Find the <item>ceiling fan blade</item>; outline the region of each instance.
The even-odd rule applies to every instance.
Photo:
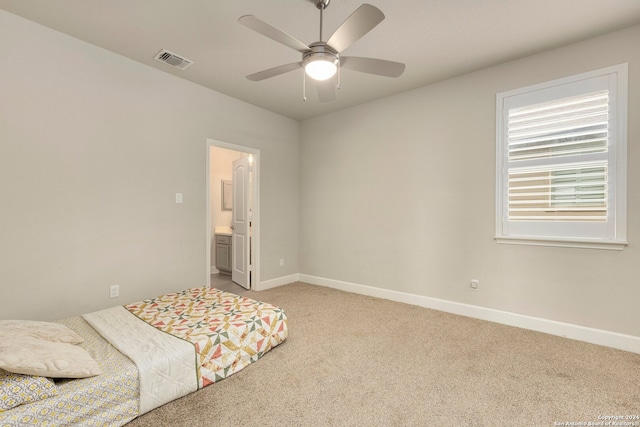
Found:
[[[389,77],[398,77],[405,71],[405,64],[392,61],[360,57],[341,57],[341,62],[340,60],[341,67],[350,69],[366,73]]]
[[[287,46],[302,53],[308,51],[309,47],[292,36],[251,15],[245,15],[238,19],[239,23],[269,38]]]
[[[246,76],[246,78],[252,81],[259,81],[292,71],[302,67],[302,62],[292,63],[283,65],[268,69]]]
[[[318,95],[320,102],[330,102],[335,100],[335,94],[336,82],[334,77],[329,79],[315,82],[317,89]]]
[[[371,30],[385,18],[384,14],[377,8],[368,4],[363,4],[344,21],[326,43],[338,52],[341,52],[350,46]]]

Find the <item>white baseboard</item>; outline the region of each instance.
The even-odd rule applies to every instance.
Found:
[[[455,314],[531,330],[618,349],[640,354],[640,337],[602,330],[509,312],[429,297],[390,290],[303,274],[288,276],[287,283],[276,284],[270,287],[278,286],[298,280],[307,283],[390,300],[424,307]]]
[[[255,290],[260,291],[269,289],[288,284],[295,282],[300,281],[300,274],[293,274],[291,275],[277,278],[264,281],[260,281],[258,285]]]
[[[215,266],[211,266],[210,269],[210,274],[216,274],[220,273],[220,269],[219,271]]]

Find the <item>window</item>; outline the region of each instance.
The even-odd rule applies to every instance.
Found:
[[[496,240],[501,243],[507,243],[623,249],[626,244],[626,155],[627,63],[604,69],[498,94],[497,99],[497,179]]]

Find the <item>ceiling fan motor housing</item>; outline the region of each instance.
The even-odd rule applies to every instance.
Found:
[[[307,63],[318,60],[323,60],[329,62],[337,63],[339,57],[339,53],[324,42],[316,42],[309,45],[310,50],[304,53],[302,63],[304,67]]]

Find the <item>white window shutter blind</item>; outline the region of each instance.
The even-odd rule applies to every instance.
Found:
[[[517,108],[510,110],[508,116],[508,140],[509,160],[512,161],[607,151],[609,99],[608,91],[601,91],[581,96],[563,99],[536,105]]]
[[[520,221],[524,220],[529,221],[607,221],[607,165],[603,162],[595,162],[561,166],[552,166],[534,169],[526,168],[515,168],[509,170],[508,181],[509,190],[508,197],[508,220]]]
[[[608,147],[609,92],[605,90],[574,97],[564,98],[534,105],[510,109],[508,113],[508,216],[510,220],[569,221],[604,221],[607,217],[607,159],[596,162],[578,162],[566,164],[553,164],[540,167],[517,167],[527,160],[545,159],[596,153],[607,153]]]

